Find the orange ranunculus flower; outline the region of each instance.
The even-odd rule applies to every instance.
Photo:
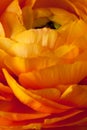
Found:
[[[15,129],[35,129],[59,127],[72,126],[87,126],[87,35],[87,7],[87,0],[59,0],[50,0],[50,3],[46,0],[3,0],[0,5],[0,127],[8,129],[12,128]]]

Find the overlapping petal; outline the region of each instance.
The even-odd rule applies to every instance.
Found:
[[[35,129],[48,128],[69,126],[78,125],[87,125],[87,69],[87,13],[87,0],[81,1],[83,0],[55,0],[55,2],[52,0],[49,2],[46,0],[4,0],[0,2],[0,126],[4,126],[8,129],[6,126],[10,128],[19,129]]]

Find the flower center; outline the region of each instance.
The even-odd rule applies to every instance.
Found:
[[[36,27],[35,28],[35,29],[47,27],[46,28],[54,29],[58,29],[62,26],[61,25],[52,21],[47,22],[45,25],[44,25]]]

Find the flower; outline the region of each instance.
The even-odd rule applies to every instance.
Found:
[[[80,125],[87,125],[87,88],[87,40],[86,36],[87,30],[87,11],[86,7],[87,3],[86,0],[82,2],[81,0],[63,0],[59,1],[57,0],[48,2],[45,0],[6,0],[8,1],[3,0],[0,5],[0,46],[0,85],[0,126],[11,127],[21,129],[34,129],[47,128]]]

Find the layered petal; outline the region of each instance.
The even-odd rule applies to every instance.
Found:
[[[42,96],[37,95],[30,91],[28,91],[21,86],[10,76],[6,70],[3,70],[4,73],[6,78],[9,85],[13,91],[14,93],[21,102],[27,105],[37,111],[39,111],[47,113],[58,113],[63,112],[69,109],[71,109],[71,108],[57,103],[41,97]],[[21,96],[22,93],[22,98]]]
[[[85,85],[72,85],[68,87],[65,92],[61,95],[60,102],[62,102],[63,104],[63,100],[65,105],[66,104],[73,106],[71,105],[73,105],[77,106],[81,108],[86,108],[87,106],[86,107],[87,102],[86,98],[87,92],[87,86]]]
[[[60,0],[50,0],[50,2],[46,0],[7,0],[3,0],[0,4],[0,126],[3,125],[3,129],[38,129],[56,128],[68,126],[87,125],[87,101],[86,97],[87,93],[87,35],[86,37],[87,29],[87,0]]]
[[[19,77],[19,81],[23,86],[27,87],[29,86],[31,88],[40,88],[44,87],[42,88],[49,87],[55,87],[59,84],[76,84],[82,80],[87,74],[86,68],[87,64],[86,62],[77,62],[73,64],[60,64],[52,66],[53,67],[48,67],[48,68],[37,71],[34,71],[20,74]]]

